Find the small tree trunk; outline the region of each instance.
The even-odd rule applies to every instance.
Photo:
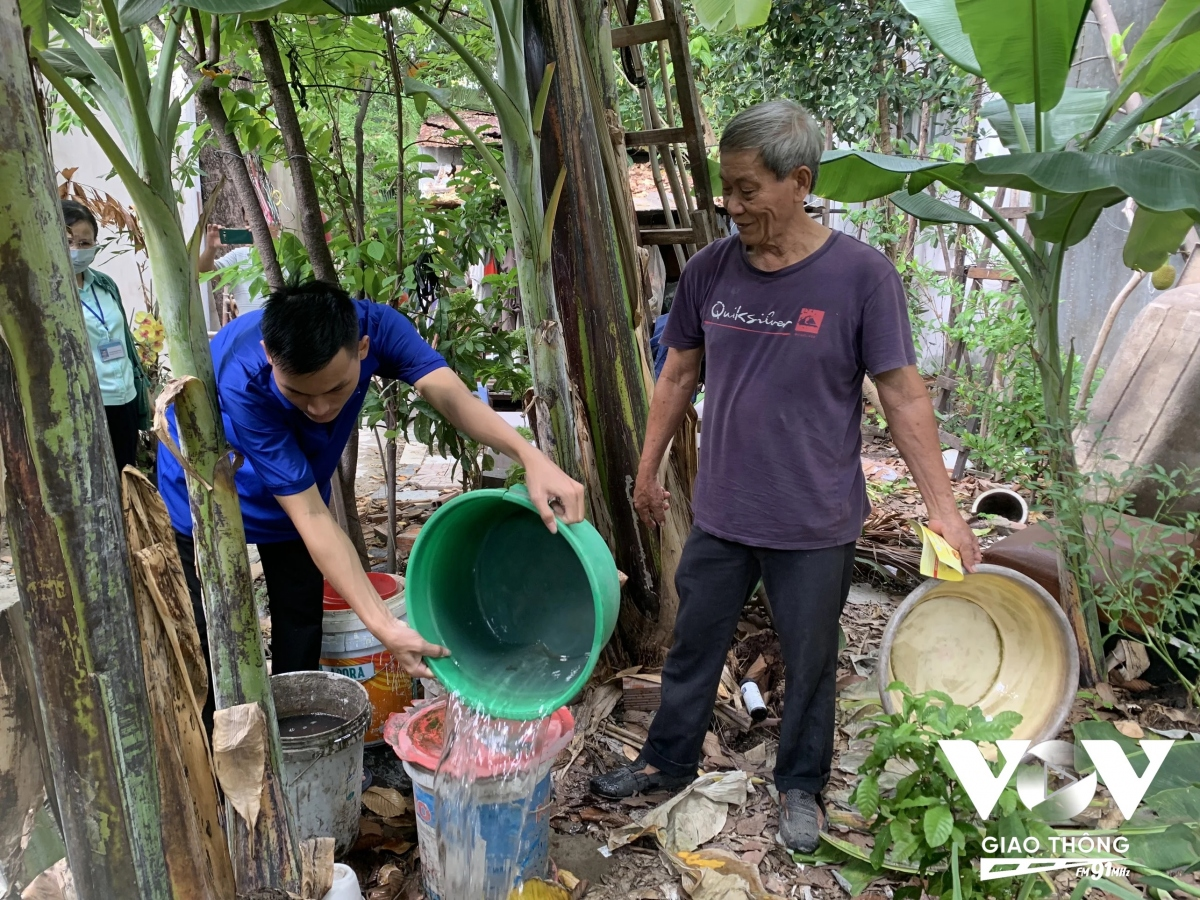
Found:
[[[223,170],[234,185],[248,218],[248,226],[263,265],[265,278],[272,291],[283,288],[284,282],[273,239],[260,204],[241,149],[236,136],[229,129],[228,120],[215,83],[200,72],[200,62],[181,46],[178,56],[191,84],[196,87],[196,101],[220,143]],[[203,54],[203,36],[197,11],[193,8],[194,38],[196,49]],[[160,18],[154,17],[149,24],[151,29],[161,41],[165,36],[165,30]],[[218,48],[213,46],[213,56],[217,55]]]
[[[1050,474],[1059,489],[1054,512],[1059,524],[1056,534],[1059,563],[1060,599],[1076,638],[1080,660],[1080,683],[1089,687],[1103,680],[1103,644],[1094,592],[1091,587],[1086,543],[1082,540],[1085,524],[1080,503],[1082,486],[1079,479],[1072,436],[1071,386],[1065,377],[1058,340],[1058,313],[1057,276],[1047,276],[1047,282],[1039,293],[1027,287],[1025,297],[1034,325],[1033,355],[1041,377]]]
[[[250,23],[275,111],[277,121],[291,167],[300,215],[302,241],[309,256],[314,275],[319,280],[334,284],[338,282],[335,265],[325,237],[325,227],[321,218],[320,202],[302,132],[271,24],[264,19]]]
[[[365,571],[370,571],[370,562],[357,505],[356,478],[360,435],[358,426],[351,432],[346,446],[338,463],[338,482],[333,486],[336,491],[340,489],[345,519],[343,529],[350,538],[356,549],[361,565]]]
[[[255,247],[263,264],[264,275],[271,290],[275,291],[284,287],[284,279],[271,232],[260,204],[236,135],[229,130],[227,118],[219,96],[219,91],[210,79],[199,76],[201,83],[196,94],[197,102],[221,143],[223,171],[230,179],[241,200],[242,206],[246,212]]]
[[[89,344],[63,238],[64,226],[41,131],[20,16],[13,0],[0,0],[0,169],[0,182],[11,187],[0,198],[0,244],[6,248],[0,279],[0,443],[5,461],[6,509],[18,586],[28,629],[35,687],[46,721],[53,781],[60,786],[59,809],[70,864],[80,900],[182,897],[169,875],[163,842],[157,766],[143,681],[130,577],[119,504],[119,488]],[[0,817],[14,812],[5,804]]]
[[[373,79],[368,75],[364,80],[363,89],[359,99],[359,108],[354,123],[353,135],[355,155],[354,211],[358,242],[366,241],[364,190],[364,169],[365,163],[364,124],[372,95]]]
[[[398,165],[396,189],[396,209],[397,221],[396,254],[397,272],[404,272],[404,200],[405,180],[404,175],[405,159],[403,89],[403,74],[400,67],[399,52],[396,44],[394,20],[390,11],[378,14],[385,41],[386,53],[396,106],[396,132]],[[397,296],[398,288],[393,290],[393,297]]]
[[[386,542],[387,558],[387,572],[398,575],[397,543],[397,503],[396,499],[397,469],[397,442],[396,438],[397,420],[397,409],[394,393],[395,381],[389,381],[384,384],[387,397],[385,404],[385,421],[388,436],[386,440],[384,460],[385,481],[387,498],[386,503],[388,530],[388,537]]]
[[[984,84],[983,78],[975,78],[975,90],[965,124],[964,147],[964,159],[967,164],[974,162],[977,153],[978,139],[978,119],[982,103]],[[959,225],[956,229],[956,238],[954,252],[953,273],[947,273],[965,287],[967,279],[965,266],[966,238],[971,226]],[[947,319],[947,327],[952,327],[959,311],[958,305],[952,303]],[[965,212],[971,204],[966,195],[960,195],[958,207]],[[949,364],[949,345],[947,345],[947,356],[945,363]]]

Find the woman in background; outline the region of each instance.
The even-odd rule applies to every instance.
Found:
[[[82,204],[69,199],[61,201],[72,265],[104,406],[110,435],[119,471],[126,466],[136,466],[139,430],[150,427],[148,382],[139,360],[135,344],[128,328],[118,288],[112,279],[90,267],[97,253],[98,223],[92,212]]]

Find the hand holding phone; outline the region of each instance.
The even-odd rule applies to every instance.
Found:
[[[239,229],[221,228],[219,231],[219,239],[221,244],[229,246],[244,245],[248,245],[253,244],[253,236],[250,230],[246,229]]]

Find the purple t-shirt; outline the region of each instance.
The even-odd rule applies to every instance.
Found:
[[[904,290],[894,266],[878,251],[837,231],[814,254],[782,270],[767,272],[752,267],[737,236],[713,243],[694,256],[683,271],[662,343],[677,350],[704,347],[707,369],[699,471],[693,499],[695,525],[714,536],[754,546],[778,549],[815,549],[843,545],[857,539],[870,508],[860,463],[863,372],[879,373],[916,363]]]

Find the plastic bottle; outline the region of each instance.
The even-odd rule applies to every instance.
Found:
[[[746,708],[753,722],[758,723],[767,718],[768,711],[759,688],[753,680],[746,680],[741,685],[741,691]]]

